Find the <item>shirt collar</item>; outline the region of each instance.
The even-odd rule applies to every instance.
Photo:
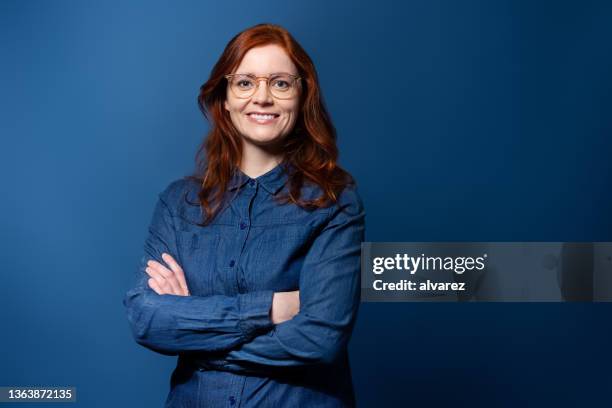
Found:
[[[244,173],[237,167],[236,167],[228,185],[228,190],[231,191],[235,189],[240,188],[251,180],[255,180],[259,184],[269,193],[273,195],[276,194],[287,181],[288,177],[288,170],[290,166],[289,164],[279,163],[277,166],[260,176],[252,179]]]

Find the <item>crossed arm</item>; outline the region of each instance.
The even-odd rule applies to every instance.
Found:
[[[175,355],[183,351],[217,352],[227,350],[245,342],[254,337],[261,331],[271,328],[273,324],[270,314],[274,293],[270,290],[263,290],[231,296],[218,295],[210,296],[191,296],[185,280],[184,274],[174,259],[167,254],[177,254],[177,243],[172,214],[167,203],[166,191],[160,194],[154,210],[144,247],[144,254],[141,259],[137,274],[136,285],[126,293],[123,300],[131,330],[137,343],[159,353],[167,355]],[[164,275],[170,278],[161,282]],[[162,266],[167,262],[168,268]]]
[[[175,259],[169,254],[163,253],[162,258],[165,262],[166,266],[154,260],[148,260],[145,272],[151,277],[148,280],[148,286],[159,295],[191,296],[190,294],[183,269]],[[273,324],[278,324],[293,318],[299,311],[299,291],[290,291],[288,292],[274,292],[272,300],[272,306],[270,312],[270,319]]]
[[[124,301],[135,338],[140,344],[163,354],[175,355],[182,351],[223,351],[223,359],[212,362],[221,369],[250,372],[264,371],[276,367],[287,367],[332,362],[348,343],[359,305],[360,279],[360,248],[365,232],[365,214],[360,198],[355,189],[348,187],[330,213],[324,227],[313,243],[305,258],[300,276],[299,292],[294,294],[261,291],[242,294],[234,297],[217,295],[205,297],[190,296],[180,265],[172,258],[162,254],[176,253],[171,213],[161,194],[157,203],[146,244],[137,286],[126,294]],[[297,303],[291,296],[300,298]]]

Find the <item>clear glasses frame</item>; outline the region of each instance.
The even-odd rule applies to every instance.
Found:
[[[300,83],[301,77],[289,74],[274,74],[270,76],[257,76],[249,74],[228,74],[224,76],[228,80],[228,85],[232,93],[238,98],[243,99],[247,99],[253,96],[259,88],[260,81],[265,79],[267,88],[272,96],[278,99],[293,99],[297,94],[297,89]],[[288,77],[292,80],[291,85],[296,88],[296,92],[291,93],[291,95],[287,96],[282,93],[278,93],[278,89],[276,91],[270,86],[271,80],[279,77]],[[232,85],[232,79],[235,77],[245,77],[255,81],[256,85],[247,94],[247,92],[239,94]]]

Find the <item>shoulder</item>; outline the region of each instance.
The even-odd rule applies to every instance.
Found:
[[[363,202],[359,190],[356,178],[346,169],[338,166],[333,178],[336,183],[343,187],[337,190],[336,191],[336,201],[334,207],[342,209],[343,208],[347,208],[356,212],[363,211]]]
[[[363,241],[365,232],[366,214],[361,196],[356,184],[352,183],[345,186],[337,196],[337,201],[330,206],[324,229],[329,231],[333,230],[337,232],[344,231],[357,239]]]
[[[351,216],[365,215],[365,210],[362,198],[357,185],[355,181],[346,185],[337,196],[337,201],[332,206],[330,210],[330,215],[333,216],[334,214],[343,213],[346,215]]]
[[[338,203],[339,205],[359,207],[363,207],[363,202],[356,182],[352,182],[354,183],[347,184],[344,188],[340,193],[338,197]]]
[[[185,205],[188,201],[192,202],[197,201],[197,196],[200,187],[198,182],[194,179],[188,176],[185,176],[171,181],[158,193],[159,199],[165,203],[173,212],[181,212],[180,208]]]
[[[341,174],[344,182],[340,187],[335,187],[335,200],[320,209],[330,217],[339,211],[345,209],[350,212],[358,213],[364,211],[364,204],[358,186],[356,179],[349,173],[343,170]],[[310,181],[306,181],[301,191],[301,197],[307,200],[313,200],[321,197],[326,194],[324,190],[321,186]]]
[[[336,190],[335,195],[335,201],[333,201],[325,207],[326,215],[326,222],[331,225],[355,221],[363,222],[365,218],[365,211],[363,202],[356,180],[351,177],[342,187]],[[324,192],[320,187],[316,187],[317,192],[321,194]]]

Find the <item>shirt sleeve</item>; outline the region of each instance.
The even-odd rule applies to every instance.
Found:
[[[216,295],[203,297],[197,296],[159,295],[148,286],[149,275],[145,272],[147,260],[154,260],[166,266],[160,255],[166,251],[176,259],[177,247],[173,218],[166,198],[169,187],[159,195],[150,224],[144,246],[144,252],[138,268],[135,286],[127,291],[123,299],[130,328],[137,343],[159,353],[167,355],[176,355],[180,352],[187,351],[216,352],[231,349],[255,337],[260,330],[268,329],[273,326],[269,315],[272,302],[273,291],[265,290],[231,296]]]
[[[262,334],[232,350],[225,354],[224,358],[206,362],[211,368],[250,373],[269,373],[293,367],[330,363],[337,359],[347,346],[358,310],[361,289],[360,264],[361,245],[365,236],[365,214],[362,202],[355,187],[348,187],[341,195],[335,208],[331,211],[325,226],[315,239],[305,258],[300,275],[300,311],[294,318],[274,326],[268,333]]]

